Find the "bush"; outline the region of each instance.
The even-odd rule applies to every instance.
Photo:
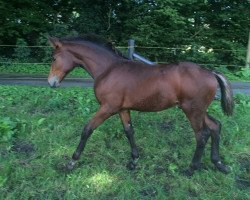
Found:
[[[27,48],[27,43],[24,39],[20,38],[18,39],[17,40],[17,44],[16,42],[17,47],[15,48],[13,56],[14,56],[14,58],[20,62],[26,62],[30,60],[30,52],[31,54],[30,48]]]
[[[250,80],[250,68],[241,68],[240,71],[236,72],[236,75],[240,77],[240,78],[244,78],[244,80]]]

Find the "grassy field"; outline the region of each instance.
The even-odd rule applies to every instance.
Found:
[[[234,115],[230,118],[223,115],[218,101],[214,101],[208,110],[211,114],[222,122],[221,153],[224,162],[230,166],[232,170],[231,174],[226,175],[216,171],[210,161],[210,141],[208,144],[203,159],[207,169],[197,172],[191,177],[184,176],[182,172],[190,163],[195,147],[194,135],[183,113],[177,108],[169,109],[163,112],[149,113],[132,112],[132,117],[136,134],[136,140],[140,153],[140,157],[137,169],[131,172],[125,167],[130,157],[130,149],[118,116],[113,116],[97,129],[89,140],[77,168],[69,173],[64,170],[64,166],[70,158],[78,143],[83,125],[92,117],[98,107],[92,89],[72,88],[62,88],[54,90],[45,87],[7,86],[0,86],[0,199],[117,199],[210,199],[214,200],[231,199],[245,200],[250,198],[250,97],[242,95],[235,96],[236,107]]]

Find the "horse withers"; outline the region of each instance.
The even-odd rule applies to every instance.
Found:
[[[81,38],[66,38],[64,39],[52,38],[48,39],[54,49],[53,60],[48,78],[50,87],[58,87],[65,76],[73,69],[75,65],[79,65],[89,73],[94,80],[94,89],[95,95],[100,105],[99,109],[88,123],[84,127],[79,144],[67,166],[69,170],[73,169],[93,131],[112,115],[119,114],[127,137],[131,147],[131,154],[132,158],[128,165],[130,169],[135,169],[139,155],[134,136],[134,132],[130,115],[130,110],[145,111],[149,112],[156,111],[160,111],[175,106],[181,108],[189,120],[195,134],[196,142],[196,149],[192,160],[187,172],[192,175],[195,169],[199,169],[203,152],[209,137],[211,137],[211,159],[218,170],[225,173],[229,173],[229,168],[222,163],[219,153],[220,132],[221,126],[220,122],[207,113],[207,109],[215,97],[217,86],[218,84],[221,90],[221,103],[223,112],[227,115],[232,115],[233,111],[233,96],[230,84],[223,74],[216,72],[203,69],[196,64],[191,62],[182,62],[171,64],[155,64],[154,66],[126,59],[109,43],[94,37],[85,37]]]

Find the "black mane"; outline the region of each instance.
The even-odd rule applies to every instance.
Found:
[[[90,42],[99,46],[103,47],[103,48],[108,50],[112,52],[121,57],[128,59],[127,57],[122,54],[122,52],[115,48],[114,44],[111,42],[97,35],[91,34],[87,34],[85,35],[74,37],[61,38],[60,41],[65,42],[79,43],[84,42]]]

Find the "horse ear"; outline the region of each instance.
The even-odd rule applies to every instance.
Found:
[[[59,48],[63,45],[62,44],[59,39],[54,37],[50,37],[49,40],[50,45],[54,48],[57,49],[55,48]]]

